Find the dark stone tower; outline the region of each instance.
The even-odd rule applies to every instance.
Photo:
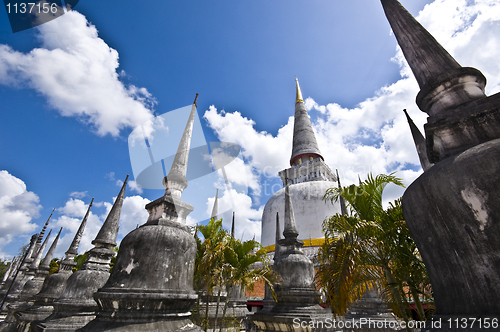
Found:
[[[190,319],[190,310],[195,304],[197,296],[193,288],[193,281],[196,250],[196,243],[189,227],[185,225],[187,216],[194,208],[181,200],[181,194],[188,184],[186,177],[191,138],[196,110],[197,94],[170,171],[163,181],[165,188],[165,195],[146,205],[149,215],[147,222],[131,232],[122,240],[117,258],[109,280],[94,296],[99,306],[96,319],[83,328],[82,331],[187,331],[201,331]]]
[[[425,262],[432,283],[436,307],[435,319],[443,320],[467,317],[482,318],[495,317],[500,311],[500,231],[500,158],[500,94],[487,97],[484,93],[486,79],[477,69],[460,66],[416,20],[407,12],[397,0],[380,0],[400,46],[421,88],[417,98],[417,103],[421,110],[430,115],[425,126],[427,151],[430,162],[435,164],[410,185],[403,196],[403,208],[406,221]],[[443,325],[439,331],[447,331],[449,326]],[[468,331],[476,331],[477,327],[471,327]]]
[[[39,293],[34,296],[34,304],[16,314],[18,319],[29,323],[35,325],[44,320],[53,312],[54,308],[52,303],[60,297],[66,285],[67,280],[73,273],[71,269],[77,265],[73,258],[78,254],[78,248],[83,234],[93,201],[93,197],[92,200],[76,234],[66,254],[66,258],[59,263],[59,270],[55,273],[47,276],[44,280]],[[42,263],[41,267],[46,265],[46,263]]]
[[[277,298],[277,303],[256,313],[252,317],[252,321],[257,327],[257,331],[302,331],[296,327],[296,318],[308,325],[312,321],[317,322],[322,321],[324,327],[326,322],[332,319],[331,311],[320,307],[314,281],[315,274],[312,261],[302,252],[303,241],[298,239],[299,234],[296,228],[292,202],[287,178],[285,176],[285,206],[283,239],[280,239],[280,235],[276,233],[276,245],[273,269],[281,276],[282,283],[275,286]],[[279,230],[279,215],[277,214],[276,226]],[[316,328],[315,331],[327,331],[327,328]]]
[[[66,286],[59,298],[53,302],[54,312],[42,322],[38,324],[34,327],[34,331],[59,331],[72,332],[84,326],[95,317],[95,312],[97,309],[97,304],[92,295],[101,287],[105,284],[110,274],[110,262],[115,253],[112,249],[116,246],[116,239],[118,231],[120,215],[124,199],[128,175],[106,219],[96,237],[92,242],[95,246],[87,252],[87,258],[81,269],[73,273],[66,282]]]

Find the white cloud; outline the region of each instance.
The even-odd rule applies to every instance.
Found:
[[[83,198],[87,196],[88,191],[80,192],[75,191],[75,192],[70,193],[69,195],[70,197],[79,198]]]
[[[145,224],[147,220],[149,215],[144,206],[150,202],[150,200],[141,196],[131,196],[125,197],[121,213],[120,220],[120,225],[119,234],[123,236],[127,235],[127,234],[138,226]]]
[[[16,87],[28,87],[43,95],[51,106],[59,111],[60,115],[75,117],[91,126],[99,136],[107,135],[118,136],[122,128],[134,127],[153,118],[151,109],[156,102],[147,89],[123,84],[117,71],[119,64],[117,51],[111,48],[99,37],[95,26],[91,25],[82,14],[71,10],[66,15],[38,27],[41,48],[34,49],[27,53],[15,51],[10,46],[0,44],[0,84]]]
[[[141,188],[140,185],[138,185],[136,181],[129,181],[128,184],[130,189],[135,192],[139,194],[142,194],[143,192],[142,186]]]
[[[70,198],[63,207],[57,209],[57,212],[62,214],[51,222],[51,227],[63,227],[63,233],[58,243],[54,257],[64,257],[64,253],[68,250],[71,243],[88,209],[88,204],[79,199]],[[97,234],[103,222],[101,217],[94,213],[99,204],[93,203],[80,244],[79,251],[80,254],[92,248],[93,246],[91,242]]]
[[[64,227],[62,238],[59,240],[55,256],[53,257],[63,257],[65,252],[69,247],[75,235],[88,208],[88,204],[78,199],[70,198],[63,207],[56,209],[62,215],[52,221],[51,227]],[[140,196],[127,196],[124,200],[121,212],[120,218],[119,237],[124,236],[137,227],[145,223],[148,217],[148,213],[145,209],[145,205],[151,201]],[[94,247],[92,243],[107,217],[112,206],[111,202],[95,202],[91,209],[80,245],[79,250],[80,254]],[[105,207],[105,210],[102,214],[96,213],[96,208]],[[115,201],[116,197],[112,199]]]
[[[256,241],[260,241],[261,233],[261,224],[260,222],[264,206],[260,206],[258,209],[252,208],[252,198],[244,193],[239,193],[233,189],[228,190],[224,190],[222,195],[218,200],[218,211],[227,211],[221,214],[217,217],[223,219],[223,227],[230,230],[232,222],[232,212],[235,211],[235,237],[239,239],[250,240],[255,236]],[[208,198],[207,202],[206,217],[210,218],[215,198],[215,196]]]
[[[27,235],[36,231],[37,225],[31,222],[35,218],[40,216],[39,212],[42,207],[39,204],[39,198],[35,193],[28,191],[25,183],[20,179],[11,174],[3,169],[0,173],[0,254],[3,247],[13,240],[13,237]]]

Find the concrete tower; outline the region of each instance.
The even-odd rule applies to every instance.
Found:
[[[296,78],[296,94],[295,109],[294,130],[290,163],[291,167],[279,172],[284,187],[289,184],[290,195],[295,211],[296,227],[307,248],[303,248],[307,255],[313,255],[324,239],[322,231],[322,223],[325,217],[334,215],[341,212],[340,203],[326,204],[322,199],[327,189],[334,187],[337,178],[323,160],[304,102],[298,81]],[[285,189],[280,189],[270,198],[264,208],[262,219],[262,232],[261,241],[263,245],[269,252],[274,250],[276,219],[276,212],[284,216],[285,198]],[[289,183],[284,182],[286,176]]]
[[[47,228],[52,216],[55,209],[53,209],[49,217],[43,227],[41,232],[37,235],[36,242],[32,245],[29,246],[25,259],[23,260],[19,269],[19,272],[12,285],[11,285],[7,301],[12,301],[17,299],[25,284],[29,280],[34,277],[35,273],[28,274],[29,268],[34,260],[40,249],[44,234]]]
[[[66,282],[66,287],[59,298],[53,302],[54,312],[42,322],[33,327],[35,331],[59,331],[72,332],[84,326],[95,317],[95,312],[97,309],[97,304],[93,298],[93,294],[105,284],[110,274],[109,272],[111,259],[116,253],[111,249],[116,246],[116,239],[118,231],[120,215],[124,199],[128,176],[128,174],[120,191],[106,219],[96,237],[92,242],[95,246],[87,252],[87,258],[81,269],[73,273]]]
[[[35,277],[27,282],[24,287],[20,295],[20,299],[23,301],[31,301],[36,294],[40,291],[44,281],[45,277],[48,275],[50,267],[49,266],[56,248],[62,229],[62,226],[59,232],[54,240],[45,257],[37,266]],[[44,250],[50,234],[50,232],[40,250],[41,253]],[[41,258],[41,254],[37,256]]]
[[[202,331],[190,321],[190,310],[195,304],[197,296],[193,288],[193,280],[196,249],[196,243],[189,227],[185,226],[187,216],[194,208],[181,200],[181,194],[188,184],[186,176],[194,118],[196,113],[197,95],[193,105],[175,157],[169,173],[163,180],[165,195],[145,206],[150,215],[145,224],[129,233],[122,241],[113,270],[108,281],[94,296],[99,306],[96,318],[81,330],[83,331]]]
[[[299,233],[296,226],[292,199],[290,193],[290,185],[285,185],[284,227],[284,239],[280,239],[280,235],[276,234],[279,256],[275,254],[273,269],[281,276],[282,283],[275,286],[277,298],[277,303],[256,313],[252,317],[252,321],[257,327],[257,331],[300,331],[301,329],[296,327],[296,319],[300,320],[299,324],[304,323],[308,326],[311,321],[325,323],[332,318],[331,310],[320,307],[314,281],[315,274],[312,261],[307,257],[302,250],[304,243],[298,239]],[[317,331],[327,331],[327,328],[318,328]],[[278,213],[276,225],[279,229]],[[285,183],[289,182],[285,176]]]
[[[430,116],[424,130],[429,161],[436,164],[426,171],[407,188],[402,200],[405,219],[426,265],[432,283],[436,308],[434,320],[438,319],[454,321],[463,317],[492,318],[500,312],[500,256],[500,229],[497,224],[500,219],[500,158],[500,94],[487,97],[484,93],[486,79],[477,69],[460,66],[416,20],[407,12],[397,0],[381,0],[388,20],[421,89],[417,97],[417,105]],[[469,326],[468,332],[481,329]],[[438,331],[449,331],[445,328]]]
[[[60,297],[66,285],[67,280],[73,273],[71,269],[77,265],[73,258],[78,254],[78,249],[89,214],[93,202],[93,198],[68,250],[65,257],[59,264],[59,270],[55,273],[47,276],[44,280],[39,293],[34,296],[34,304],[18,313],[19,319],[35,325],[47,318],[52,313],[54,308],[52,303]],[[40,265],[45,267],[45,262]]]

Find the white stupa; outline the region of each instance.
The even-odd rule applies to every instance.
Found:
[[[318,247],[324,242],[324,236],[322,230],[322,223],[326,218],[342,211],[340,201],[333,204],[322,200],[326,190],[337,185],[338,178],[324,161],[318,146],[316,139],[302,96],[298,81],[296,79],[296,97],[293,142],[293,147],[290,162],[291,167],[278,173],[286,187],[285,174],[290,186],[290,192],[294,209],[296,224],[300,240],[304,241],[304,253],[310,257],[316,253]],[[285,196],[285,191],[283,187],[269,199],[264,209],[262,219],[262,230],[261,241],[263,246],[274,256],[276,221],[276,212],[284,216]]]

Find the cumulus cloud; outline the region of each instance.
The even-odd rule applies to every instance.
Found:
[[[70,193],[69,195],[70,197],[79,198],[83,198],[87,196],[88,191],[80,192],[75,192],[77,191]]]
[[[97,29],[87,21],[83,15],[71,10],[66,15],[38,27],[38,36],[41,46],[26,53],[19,52],[6,45],[0,44],[0,84],[16,87],[28,87],[35,90],[46,98],[49,104],[63,116],[74,117],[90,125],[99,136],[109,135],[118,136],[122,128],[135,127],[153,118],[151,109],[156,102],[147,89],[123,84],[117,71],[119,64],[117,51],[109,47],[98,35]]]
[[[378,90],[373,97],[362,102],[352,109],[345,108],[333,101],[326,105],[319,105],[311,98],[306,99],[305,104],[311,116],[312,124],[316,134],[319,146],[327,164],[333,169],[338,168],[344,185],[357,182],[358,174],[364,179],[369,172],[376,174],[396,171],[408,186],[421,172],[419,161],[407,122],[402,109],[406,109],[422,132],[427,115],[419,110],[415,103],[415,98],[419,90],[418,86],[399,48],[394,58],[401,66],[401,79],[394,83]],[[500,89],[500,4],[497,0],[477,0],[473,2],[465,0],[437,0],[431,4],[428,4],[417,18],[462,65],[475,67],[482,71],[488,79],[487,93],[497,93]],[[205,112],[205,118],[220,140],[240,144],[246,162],[252,169],[253,173],[276,176],[277,171],[287,168],[291,150],[290,144],[293,130],[293,117],[289,118],[288,123],[279,129],[276,136],[255,130],[253,120],[242,116],[239,112],[220,112],[213,106]],[[388,186],[385,201],[392,200],[402,195],[403,189]]]
[[[56,209],[60,216],[54,219],[51,224],[51,227],[64,227],[63,235],[59,241],[56,252],[55,257],[63,257],[65,252],[69,247],[79,227],[88,208],[88,204],[79,199],[70,198],[63,207]],[[118,239],[120,239],[138,226],[145,223],[148,217],[148,213],[145,209],[145,205],[151,201],[140,196],[127,196],[124,200],[121,212]],[[92,243],[107,217],[113,204],[105,201],[103,202],[94,202],[90,212],[82,239],[79,248],[79,254],[93,248]],[[117,199],[114,196],[113,202]],[[102,207],[106,208],[103,211]]]
[[[222,195],[218,200],[218,211],[227,211],[221,214],[217,217],[223,219],[223,227],[230,230],[232,222],[232,212],[235,211],[235,237],[239,239],[248,240],[252,239],[255,236],[256,241],[260,241],[261,233],[261,224],[260,222],[264,206],[261,206],[257,209],[254,208],[252,202],[252,198],[244,193],[240,193],[233,189],[224,190]],[[206,217],[210,218],[215,198],[215,196],[208,198],[207,202]]]
[[[3,247],[13,240],[14,236],[28,235],[35,232],[37,228],[36,224],[32,223],[32,220],[40,216],[39,212],[42,207],[39,204],[39,198],[35,193],[28,191],[26,185],[23,181],[3,169],[0,173],[0,254]]]

